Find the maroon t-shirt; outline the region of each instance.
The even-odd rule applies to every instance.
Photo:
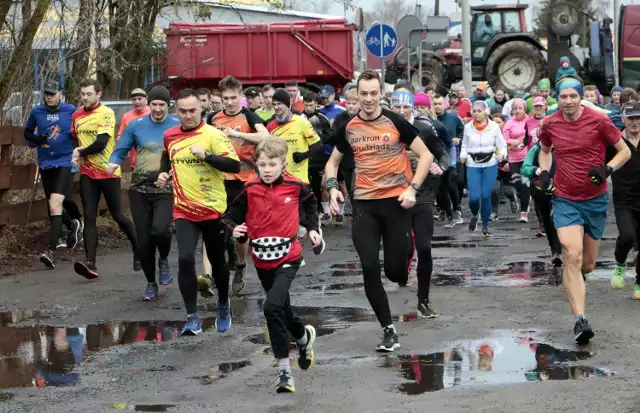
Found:
[[[554,177],[555,190],[554,194],[560,197],[578,201],[591,199],[607,192],[607,183],[600,185],[594,185],[587,174],[591,169],[604,165],[607,145],[614,145],[619,141],[621,134],[610,119],[606,115],[584,106],[584,111],[578,120],[572,122],[566,121],[560,110],[544,119],[543,124],[539,132],[542,144],[547,147],[554,145],[555,151],[556,171]]]

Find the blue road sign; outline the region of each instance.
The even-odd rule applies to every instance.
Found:
[[[398,36],[394,29],[388,25],[384,24],[375,24],[366,32],[366,42],[367,50],[374,56],[382,58],[389,56],[395,51],[398,43]]]

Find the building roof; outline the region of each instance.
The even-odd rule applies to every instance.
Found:
[[[240,11],[253,12],[272,14],[310,19],[322,19],[341,18],[345,16],[336,16],[324,14],[283,9],[273,5],[250,0],[244,0],[244,2],[250,2],[254,4],[243,4],[237,3],[233,4],[225,3],[218,3],[214,1],[201,0],[197,0],[197,2],[206,4],[214,8],[218,8],[231,9]]]

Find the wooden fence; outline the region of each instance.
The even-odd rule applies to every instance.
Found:
[[[34,190],[34,182],[37,172],[37,165],[33,164],[27,165],[12,165],[13,146],[26,146],[27,142],[24,137],[24,127],[1,126],[0,131],[0,200],[7,191],[14,190]],[[30,192],[29,198],[19,203],[11,204],[0,201],[0,232],[8,225],[23,225],[28,223],[27,218],[29,210],[29,205],[34,192]],[[46,199],[41,199],[33,202],[29,222],[33,222],[48,219],[48,207]],[[73,198],[82,209],[78,188],[79,174],[75,174]],[[125,209],[129,209],[128,198],[123,187],[123,204]],[[107,209],[104,199],[101,199],[100,208],[100,214],[105,213]],[[123,172],[131,171],[127,159],[121,168]]]

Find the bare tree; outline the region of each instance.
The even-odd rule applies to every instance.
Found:
[[[404,16],[408,14],[412,14],[414,12],[415,4],[413,4],[408,0],[376,0],[372,8],[372,12],[365,12],[364,19],[365,26],[369,27],[374,22],[378,22],[387,24],[393,27],[395,27],[398,21]]]

